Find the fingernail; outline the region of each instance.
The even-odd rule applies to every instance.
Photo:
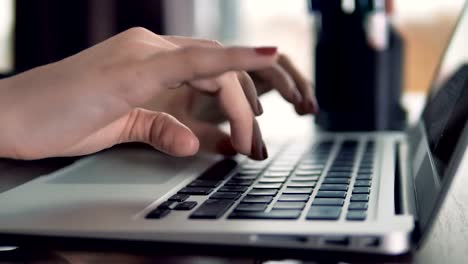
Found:
[[[266,159],[268,158],[268,154],[266,146],[264,142],[263,141],[263,146],[262,150],[263,158]]]
[[[261,103],[257,98],[256,103],[257,107],[255,108],[257,109],[256,112],[256,116],[259,116],[263,114],[263,108]]]
[[[262,137],[260,129],[257,121],[254,118],[253,123],[252,144],[251,149],[251,153],[250,158],[256,160],[263,160],[267,157],[264,157],[263,152],[263,148],[264,146]]]
[[[277,47],[258,47],[254,49],[257,54],[263,56],[271,56],[277,53]]]

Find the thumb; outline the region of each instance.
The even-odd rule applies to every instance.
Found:
[[[167,154],[180,157],[193,155],[197,153],[199,148],[199,142],[197,137],[193,134],[191,130],[174,117],[166,113],[149,111],[141,108],[135,108],[130,114],[121,138],[121,142],[141,142],[149,144],[155,148]]]

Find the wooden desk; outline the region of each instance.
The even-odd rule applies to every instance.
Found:
[[[405,256],[398,258],[373,258],[354,256],[351,259],[347,256],[341,256],[333,253],[320,255],[315,261],[319,263],[351,262],[366,263],[404,263],[408,262],[419,263],[465,263],[468,258],[468,192],[465,188],[468,184],[468,176],[459,181],[453,186],[438,218],[437,222],[428,239],[421,249],[416,250],[412,256]],[[186,256],[169,255],[162,252],[153,252],[145,254],[127,254],[116,252],[101,253],[97,252],[40,252],[28,250],[18,250],[20,251],[0,252],[0,263],[144,263],[262,263],[257,259],[247,256],[243,256],[233,259],[232,257]],[[0,160],[0,192],[4,191],[17,185],[28,181],[38,176],[55,170],[70,163],[73,159],[52,159],[40,161],[26,162],[22,161]],[[269,124],[269,119],[287,118],[294,114],[290,106],[282,102],[275,94],[267,96],[264,100],[265,115],[261,117],[260,124]],[[416,120],[423,104],[423,96],[419,94],[407,94],[404,99],[404,103],[410,111],[410,121]],[[279,127],[264,127],[265,134],[275,135],[282,132]],[[310,122],[310,120],[298,118],[296,122]]]

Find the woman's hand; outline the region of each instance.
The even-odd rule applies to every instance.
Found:
[[[198,151],[201,139],[203,147],[220,152],[236,151],[256,159],[264,159],[267,155],[260,131],[254,117],[261,113],[254,85],[246,85],[240,76],[247,76],[241,71],[255,71],[276,67],[277,56],[275,48],[226,48],[176,44],[166,37],[159,36],[140,28],[133,28],[89,49],[61,61],[31,70],[11,78],[0,81],[0,120],[3,125],[0,140],[0,157],[27,159],[90,154],[123,142],[145,142],[166,153],[177,156],[193,155]],[[201,122],[182,115],[183,111],[174,111],[189,127],[167,113],[147,110],[141,108],[153,99],[166,104],[167,109],[186,109],[190,102],[190,96],[195,91],[215,97],[225,115],[231,124],[231,141],[234,149],[225,147],[231,145],[224,135],[211,138],[209,133],[220,134],[211,124]],[[179,99],[165,101],[168,96]]]
[[[185,124],[196,134],[200,141],[203,150],[227,155],[231,155],[236,153],[230,142],[228,135],[218,128],[218,124],[227,120],[215,97],[206,94],[195,89],[178,89],[177,91],[167,90],[160,93],[159,96],[152,99],[145,106],[146,109],[165,112],[170,114],[176,117]],[[236,72],[238,80],[246,93],[257,92],[248,98],[255,98],[275,88],[285,99],[293,104],[297,112],[301,115],[318,112],[318,106],[314,96],[311,84],[299,72],[285,55],[279,54],[278,59],[274,64],[265,68],[248,72],[242,71]],[[198,47],[212,47],[219,48],[223,46],[217,41],[174,36],[162,36],[176,48],[197,46]],[[258,105],[258,113],[263,112],[262,107],[260,102],[250,102],[254,105]]]

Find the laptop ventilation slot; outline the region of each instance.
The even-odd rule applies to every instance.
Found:
[[[395,154],[395,160],[394,165],[395,163],[395,170],[394,168],[395,173],[394,188],[394,211],[396,215],[400,215],[404,213],[402,212],[401,199],[402,195],[401,190],[401,170],[400,161],[401,163],[399,151],[400,149],[400,144],[396,143],[394,148]]]

